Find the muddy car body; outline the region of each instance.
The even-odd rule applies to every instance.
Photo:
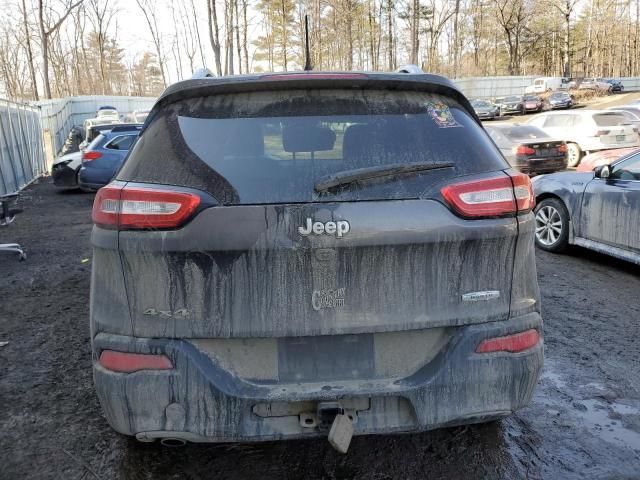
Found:
[[[113,182],[97,193],[94,209],[91,327],[95,385],[108,422],[118,431],[142,440],[207,441],[253,441],[325,435],[338,419],[347,416],[355,434],[420,431],[450,425],[484,421],[505,416],[529,403],[542,366],[542,331],[533,244],[532,193],[528,177],[511,169],[482,128],[468,101],[448,80],[433,75],[306,73],[191,80],[170,87],[154,106],[135,146]]]
[[[586,172],[561,172],[539,177],[534,180],[534,190],[539,203],[536,207],[536,245],[542,249],[554,252],[562,252],[570,245],[577,245],[640,265],[640,232],[637,219],[640,214],[640,153],[637,149],[610,164],[605,164],[595,167],[594,171]]]

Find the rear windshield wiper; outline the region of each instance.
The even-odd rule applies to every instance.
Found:
[[[431,162],[411,162],[413,163],[395,164],[390,164],[372,167],[348,170],[327,176],[315,183],[314,188],[316,192],[324,192],[336,187],[350,184],[355,182],[402,175],[420,173],[426,171],[449,168],[453,168],[455,164],[448,162],[441,162],[437,163]]]

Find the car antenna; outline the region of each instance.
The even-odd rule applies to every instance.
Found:
[[[309,36],[308,14],[305,14],[305,62],[304,71],[311,71],[312,69],[310,53]]]

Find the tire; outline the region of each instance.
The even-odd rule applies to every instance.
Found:
[[[535,243],[537,247],[543,250],[555,253],[560,253],[566,250],[568,245],[569,229],[569,215],[563,202],[556,198],[546,198],[539,203],[534,210],[535,216]]]
[[[579,164],[582,157],[583,153],[578,145],[574,143],[567,143],[567,161],[569,167],[575,167]]]

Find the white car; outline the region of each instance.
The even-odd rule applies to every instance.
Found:
[[[579,84],[578,89],[581,90],[592,90],[604,92],[608,92],[612,90],[612,84],[611,84],[600,78],[586,78]]]
[[[527,123],[543,130],[551,137],[563,140],[567,143],[568,157],[568,166],[576,167],[585,153],[608,149],[640,146],[640,137],[637,129],[622,112],[598,110],[573,110],[569,112],[548,112],[537,115],[531,119]]]

